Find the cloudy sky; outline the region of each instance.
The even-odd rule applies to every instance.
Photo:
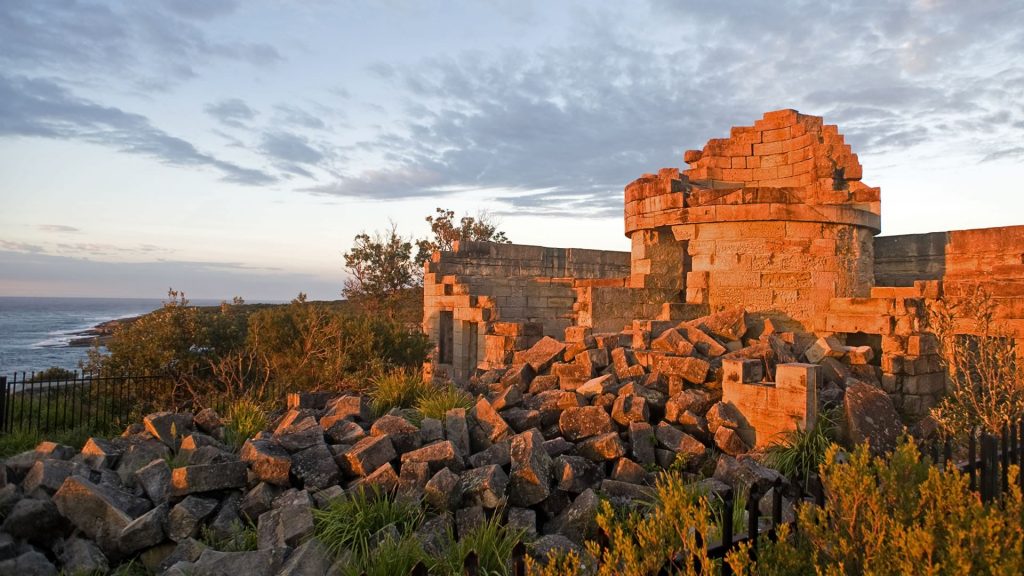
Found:
[[[891,234],[1024,223],[1024,4],[1018,1],[810,2],[668,1],[428,1],[142,0],[127,2],[68,0],[0,0],[0,295],[162,296],[170,285],[198,298],[289,299],[302,290],[315,298],[337,298],[344,280],[341,255],[358,232],[385,228],[391,219],[405,235],[425,235],[423,218],[439,205],[470,213],[486,209],[516,243],[628,249],[621,222],[622,187],[640,174],[682,164],[682,153],[776,108],[795,108],[838,124],[863,161],[865,183],[883,188],[883,233]]]

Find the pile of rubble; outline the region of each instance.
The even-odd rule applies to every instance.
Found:
[[[345,494],[368,487],[420,499],[433,514],[419,534],[428,551],[450,530],[463,535],[495,513],[527,533],[538,553],[554,548],[574,548],[595,535],[599,496],[625,502],[650,498],[655,471],[670,467],[689,474],[711,492],[759,484],[763,495],[779,475],[761,464],[737,432],[743,416],[732,405],[721,401],[722,377],[730,370],[739,370],[741,380],[770,379],[779,365],[802,358],[849,360],[867,354],[824,339],[801,347],[791,335],[768,333],[757,340],[739,343],[747,329],[742,309],[668,327],[653,324],[631,334],[584,334],[568,345],[546,337],[518,355],[512,367],[485,373],[473,383],[480,393],[471,409],[449,409],[443,420],[424,418],[416,426],[399,409],[375,419],[367,397],[318,393],[289,395],[288,409],[270,431],[259,433],[235,453],[224,444],[224,424],[214,412],[152,414],[114,439],[90,438],[81,451],[48,442],[0,464],[0,573],[53,574],[106,569],[132,557],[151,569],[170,574],[333,574],[332,560],[314,536],[313,510]],[[246,521],[258,526],[257,551],[220,552],[200,542],[229,538]],[[837,362],[836,370],[857,372],[862,364]]]

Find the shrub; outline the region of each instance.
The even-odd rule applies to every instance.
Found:
[[[336,557],[347,550],[351,552],[354,563],[363,566],[376,545],[373,537],[384,528],[393,527],[400,540],[416,531],[423,519],[423,509],[419,502],[394,497],[382,493],[375,488],[371,490],[356,490],[332,501],[326,509],[314,511],[316,533],[320,540]]]
[[[819,416],[814,426],[808,430],[797,429],[783,434],[779,442],[769,446],[766,451],[766,463],[794,482],[801,484],[806,492],[809,488],[809,478],[818,472],[819,465],[823,462],[828,449],[835,439],[835,417],[833,412],[823,412]]]
[[[860,446],[841,463],[835,445],[829,450],[821,470],[828,501],[823,509],[808,505],[799,507],[795,533],[785,532],[776,544],[766,539],[759,543],[757,563],[749,561],[744,549],[730,555],[729,560],[737,574],[968,574],[1021,574],[1024,564],[1020,551],[1024,540],[1021,518],[1024,511],[1019,485],[1011,479],[1011,489],[1000,504],[986,505],[970,490],[967,476],[950,467],[943,471],[922,461],[916,445],[906,438],[891,456],[872,458],[866,446]],[[1010,477],[1016,477],[1018,470],[1013,466]]]
[[[946,397],[931,413],[948,435],[963,434],[980,426],[997,435],[1004,424],[1024,413],[1024,363],[1017,355],[1015,341],[1000,330],[995,315],[995,302],[982,288],[973,288],[963,298],[939,300],[928,309],[928,325],[939,340],[941,356],[949,374],[949,384]]]
[[[415,404],[415,411],[412,418],[417,424],[425,418],[433,418],[443,421],[448,410],[456,408],[470,409],[473,405],[473,398],[469,393],[450,382],[442,387],[433,388],[420,394]]]
[[[74,380],[78,376],[77,372],[55,366],[54,366],[33,374],[27,382],[39,382],[62,381]]]
[[[379,374],[371,379],[371,388],[369,393],[375,415],[380,416],[394,408],[407,409],[413,408],[421,398],[432,395],[436,389],[432,384],[425,382],[419,373],[409,369],[395,368]]]
[[[265,406],[252,399],[242,398],[232,402],[228,410],[224,428],[225,440],[228,445],[233,447],[237,452],[245,442],[267,427],[267,411]]]

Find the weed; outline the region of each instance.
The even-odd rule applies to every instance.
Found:
[[[801,484],[806,492],[809,487],[809,478],[818,472],[829,446],[833,443],[835,435],[835,414],[831,410],[820,414],[813,427],[808,430],[797,429],[783,434],[779,442],[769,446],[766,451],[766,463],[793,481]]]
[[[253,399],[244,398],[233,401],[228,410],[224,431],[227,444],[233,447],[237,452],[245,442],[267,427],[267,412],[265,406]]]
[[[421,397],[433,392],[434,386],[424,381],[419,373],[409,369],[395,368],[379,374],[372,379],[370,395],[375,415],[379,417],[394,408],[409,409],[414,407]]]
[[[481,573],[495,575],[505,575],[510,573],[510,564],[513,548],[522,540],[524,532],[509,526],[501,521],[501,513],[495,513],[487,522],[456,540],[453,533],[449,532],[447,545],[443,554],[432,561],[431,573],[444,574],[455,576],[463,575],[463,563],[469,552],[475,552],[478,557]]]
[[[467,392],[449,382],[443,387],[423,392],[417,400],[415,405],[414,422],[418,424],[425,418],[432,418],[443,421],[448,410],[456,408],[470,409],[473,404],[473,397]]]
[[[419,502],[385,495],[376,489],[358,490],[332,501],[326,509],[314,511],[317,536],[336,557],[346,550],[351,552],[357,564],[368,558],[375,547],[374,536],[383,529],[393,526],[400,539],[410,534],[418,528],[423,519],[423,509]]]
[[[200,533],[200,540],[213,549],[223,552],[240,552],[256,550],[258,546],[258,534],[255,526],[250,523],[244,523],[237,519],[230,525],[228,534],[222,535],[217,533],[208,526],[203,526]]]

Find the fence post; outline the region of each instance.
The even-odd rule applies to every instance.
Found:
[[[732,544],[733,540],[733,493],[731,488],[724,491],[722,495],[723,501],[722,523],[721,530],[721,544],[724,550],[728,551]],[[723,560],[721,567],[721,576],[729,576],[732,574],[731,566]]]
[[[755,561],[757,556],[757,543],[759,528],[759,514],[760,492],[756,484],[752,484],[749,490],[747,505],[747,534],[750,544],[749,554],[752,561]]]
[[[7,376],[0,376],[0,435],[8,431],[7,412],[8,388]]]
[[[999,447],[997,438],[987,432],[983,432],[981,440],[981,494],[983,502],[987,503],[992,501],[998,494],[999,485],[998,454]]]
[[[781,478],[776,478],[773,485],[772,512],[772,529],[773,533],[777,532],[778,527],[782,522],[782,515],[783,493],[782,495],[783,482]]]

